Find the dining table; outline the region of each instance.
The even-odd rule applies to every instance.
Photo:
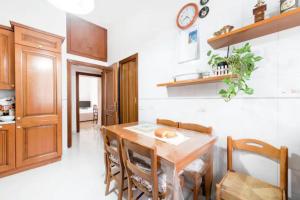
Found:
[[[161,139],[155,136],[154,131],[158,128],[168,126],[145,122],[133,122],[135,123],[130,123],[106,126],[105,129],[118,135],[120,138],[129,140],[146,147],[156,147],[158,160],[163,168],[163,171],[167,173],[169,177],[168,176],[169,185],[171,185],[170,194],[168,199],[173,199],[184,200],[183,190],[180,185],[179,176],[187,166],[200,157],[206,156],[207,160],[206,161],[210,166],[204,177],[205,185],[205,193],[206,199],[210,199],[213,177],[213,151],[217,138],[215,135],[206,134],[184,129],[169,127],[176,130],[176,132],[180,137],[169,141],[167,140]]]

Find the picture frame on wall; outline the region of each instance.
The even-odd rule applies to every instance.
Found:
[[[199,59],[200,55],[199,44],[199,31],[198,26],[194,26],[187,30],[181,31],[180,30],[178,37],[178,63],[184,63],[195,60]]]
[[[298,6],[298,2],[299,4],[298,0],[280,0],[280,13],[283,13],[297,8]]]

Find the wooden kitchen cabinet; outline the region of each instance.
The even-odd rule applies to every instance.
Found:
[[[32,28],[13,23],[16,37],[23,39],[16,39],[15,44],[16,81],[16,168],[28,168],[60,159],[62,151],[61,96],[61,59],[60,48],[63,38],[55,35],[46,33]],[[32,38],[26,40],[26,37]]]
[[[67,14],[67,51],[68,53],[93,59],[94,59],[106,62],[107,60],[107,29],[91,23],[71,14]]]
[[[14,59],[14,34],[11,28],[3,26],[0,26],[0,90],[10,90],[14,89],[15,85],[15,75],[14,70],[15,72]]]
[[[15,168],[15,124],[7,124],[5,125],[0,125],[0,173],[1,173],[12,170]]]

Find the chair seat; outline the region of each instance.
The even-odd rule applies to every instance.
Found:
[[[282,200],[283,198],[283,193],[281,189],[268,183],[266,183],[260,180],[250,176],[245,175],[240,173],[232,172],[227,172],[227,173],[220,184],[222,196],[225,199],[237,199],[246,200],[250,199],[261,200]]]
[[[135,165],[142,170],[148,173],[151,173],[151,164],[147,162],[147,161],[140,157],[136,157],[136,154],[135,157],[132,158]],[[162,173],[161,169],[158,169],[158,192],[162,194],[166,192],[167,184],[167,178],[166,174]],[[136,175],[132,175],[131,178],[141,185],[150,193],[152,192],[152,185],[146,180]]]
[[[167,190],[167,178],[166,174],[162,173],[158,175],[158,190],[160,194],[162,194],[166,192]],[[140,184],[150,193],[152,192],[152,184],[146,180],[136,175],[132,175],[131,178],[136,181],[136,182]]]
[[[190,164],[184,169],[184,173],[188,172],[197,173],[204,173],[206,169],[206,165],[207,166],[205,162],[201,159],[199,159],[201,158],[197,159]]]
[[[120,161],[119,160],[116,156],[112,155],[110,155],[109,158],[113,163],[120,165]]]

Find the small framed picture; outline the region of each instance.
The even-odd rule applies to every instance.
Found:
[[[202,6],[207,4],[209,1],[210,0],[200,0],[200,3]]]
[[[189,62],[194,60],[198,60],[200,56],[200,46],[199,41],[200,37],[199,32],[199,27],[200,26],[196,25],[188,29],[183,31],[180,31],[178,35],[178,45],[177,49],[178,57],[178,63],[184,63]]]
[[[189,38],[188,42],[189,44],[193,43],[197,43],[198,41],[198,30],[194,30],[189,33]]]
[[[209,11],[209,7],[207,6],[204,7],[200,10],[199,15],[200,18],[204,18],[208,15]]]
[[[298,7],[298,0],[280,0],[280,12],[283,13],[289,11]]]

